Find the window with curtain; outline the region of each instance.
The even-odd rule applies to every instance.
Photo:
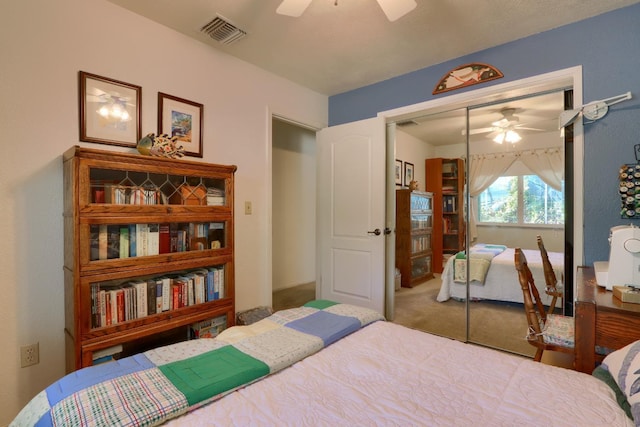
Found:
[[[470,156],[469,176],[469,192],[471,199],[471,216],[469,224],[469,230],[472,240],[477,237],[477,223],[483,223],[525,225],[523,224],[555,225],[564,224],[564,164],[563,151],[559,146],[540,149],[527,150],[490,154],[478,154]],[[481,198],[484,198],[484,212],[480,212]],[[537,222],[542,219],[547,222]]]
[[[498,178],[485,190],[478,195],[478,223],[526,225],[559,225],[564,224],[564,182],[561,182],[560,192],[546,183],[536,174],[520,175],[502,176]]]

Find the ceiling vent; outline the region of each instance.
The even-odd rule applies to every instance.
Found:
[[[403,127],[410,126],[414,126],[420,124],[414,120],[409,119],[404,121],[396,122],[396,126]]]
[[[247,33],[234,25],[224,18],[218,15],[212,20],[203,26],[200,31],[206,34],[215,40],[223,44],[231,44],[243,38]]]

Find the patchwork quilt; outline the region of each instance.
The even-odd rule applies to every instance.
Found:
[[[506,250],[506,246],[502,245],[482,244],[475,244],[469,252],[469,280],[479,282],[483,285],[493,258]],[[467,259],[465,251],[461,251],[455,255],[454,264],[454,281],[460,283],[466,283],[467,279]]]
[[[193,340],[155,349],[119,360],[82,369],[61,378],[34,397],[16,417],[10,426],[146,426],[157,425],[220,398],[234,390],[283,369],[367,325],[383,318],[379,313],[366,308],[324,300],[316,300],[298,308],[280,311],[251,325],[235,326],[224,331],[215,338]]]

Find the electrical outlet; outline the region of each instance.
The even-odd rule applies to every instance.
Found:
[[[39,343],[23,346],[20,349],[21,363],[21,367],[26,367],[40,363],[39,362]]]
[[[245,201],[245,215],[251,215],[252,213],[252,205],[251,201]]]

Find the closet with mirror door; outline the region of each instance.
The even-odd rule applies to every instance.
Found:
[[[540,259],[535,236],[542,235],[559,277],[563,277],[565,244],[565,146],[557,126],[557,117],[564,108],[564,91],[557,90],[549,93],[534,94],[496,102],[427,115],[412,119],[415,125],[397,127],[397,153],[402,151],[403,138],[414,138],[430,145],[431,159],[459,159],[464,170],[463,206],[457,207],[464,215],[463,230],[466,250],[452,251],[433,243],[434,259],[442,259],[441,270],[435,266],[436,278],[425,283],[425,299],[420,310],[421,319],[413,326],[432,333],[531,356],[533,348],[523,338],[526,328],[526,320],[522,304],[522,296],[513,262],[513,248],[518,247],[532,251],[526,258],[532,263]],[[429,186],[429,164],[438,161],[425,159],[425,189],[434,193],[434,201],[438,200],[437,190]],[[452,230],[443,219],[439,225],[442,229],[442,237]],[[396,303],[396,317],[403,318],[401,304]],[[447,206],[442,202],[440,216],[447,216]],[[536,283],[544,288],[544,277],[536,277]],[[446,187],[439,198],[446,200]],[[402,295],[396,294],[396,301],[401,301]]]

